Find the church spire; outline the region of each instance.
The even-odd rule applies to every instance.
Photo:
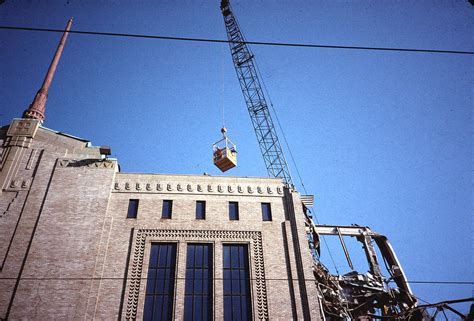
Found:
[[[42,123],[45,118],[45,106],[48,94],[48,91],[50,86],[57,66],[63,50],[65,43],[73,21],[72,17],[68,22],[65,30],[49,68],[42,85],[40,89],[37,93],[32,103],[27,110],[25,110],[23,114],[23,118],[37,119]]]

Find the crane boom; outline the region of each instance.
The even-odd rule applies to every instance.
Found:
[[[401,266],[391,246],[385,236],[372,232],[369,228],[356,225],[344,226],[316,225],[306,210],[308,206],[312,206],[312,196],[304,195],[300,197],[304,207],[306,229],[309,247],[313,255],[313,272],[319,291],[318,300],[320,304],[322,314],[330,315],[331,320],[343,320],[361,317],[370,319],[379,315],[383,318],[397,319],[401,318],[415,321],[424,320],[428,315],[425,310],[418,309],[416,297],[412,293]],[[237,21],[231,9],[229,0],[221,0],[221,9],[224,19],[228,40],[233,62],[247,107],[267,169],[269,176],[282,179],[287,186],[294,187],[288,165],[285,159],[261,84],[253,55],[246,43]],[[320,260],[321,245],[324,235],[338,235],[349,265],[352,272],[342,275],[332,275]],[[349,254],[344,242],[343,236],[354,236],[362,244],[370,271],[366,274],[354,270]],[[390,279],[383,275],[377,260],[377,255],[372,242],[376,244],[389,273]],[[396,285],[391,285],[385,280],[393,280]]]
[[[282,148],[278,139],[277,134],[258,75],[254,60],[254,56],[248,47],[234,15],[231,10],[230,4],[228,0],[221,0],[221,10],[223,15],[233,62],[252,123],[257,139],[269,176],[277,178],[282,178],[283,182],[289,186],[293,186],[292,178]]]

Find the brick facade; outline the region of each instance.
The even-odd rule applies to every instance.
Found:
[[[288,320],[321,320],[317,288],[312,278],[312,265],[306,237],[301,202],[298,192],[284,188],[279,179],[262,178],[120,173],[116,160],[103,158],[97,147],[93,147],[86,141],[41,127],[36,120],[15,119],[11,125],[0,128],[0,189],[0,318],[9,320],[128,319],[142,318],[151,242],[177,242],[177,259],[173,317],[182,321],[184,310],[184,286],[187,243],[212,243],[214,251],[214,320],[223,320],[222,245],[232,243],[247,244],[249,251],[253,319]],[[162,200],[173,200],[172,219],[161,219]],[[206,220],[195,220],[196,201],[206,201]],[[130,198],[139,200],[137,218],[126,218]],[[239,202],[239,220],[229,220],[228,202]],[[262,202],[271,204],[272,221],[262,221],[261,206]]]

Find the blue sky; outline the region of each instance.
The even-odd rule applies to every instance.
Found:
[[[315,195],[315,212],[321,224],[363,224],[389,237],[410,280],[429,281],[473,281],[472,149],[473,57],[458,55],[251,46],[308,192]],[[211,144],[219,139],[223,105],[228,135],[238,147],[239,166],[224,175],[267,176],[240,89],[227,45],[142,39],[114,38],[72,34],[69,38],[49,95],[44,126],[90,140],[96,145],[110,145],[124,172],[211,174],[221,175],[211,162]],[[473,51],[474,9],[467,1],[231,1],[247,40]],[[218,1],[7,1],[0,6],[0,25],[63,29],[69,17],[74,16],[73,29],[97,31],[225,39],[225,31]],[[27,108],[39,87],[60,38],[60,34],[0,30],[0,94],[2,98],[0,121],[3,126]],[[416,296],[430,302],[473,296],[473,285],[446,285],[412,284]],[[335,263],[341,268],[347,263],[341,260]],[[298,180],[293,166],[293,179]]]

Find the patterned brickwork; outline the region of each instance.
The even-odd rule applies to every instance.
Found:
[[[249,246],[253,318],[260,320],[281,320],[304,319],[303,310],[311,312],[305,319],[321,320],[314,282],[299,280],[298,276],[311,280],[311,259],[305,246],[303,216],[297,192],[287,192],[279,179],[197,175],[146,174],[119,173],[115,160],[103,160],[96,147],[89,147],[86,141],[22,121],[16,123],[7,137],[8,128],[0,128],[0,181],[2,188],[0,195],[0,233],[2,245],[3,264],[0,269],[0,318],[37,320],[60,319],[105,320],[123,318],[140,318],[143,314],[145,282],[150,244],[154,242],[178,242],[177,276],[174,317],[180,321],[184,314],[184,287],[186,244],[190,242],[212,243],[214,247],[215,280],[214,291],[215,320],[223,319],[222,245],[226,243],[243,243]],[[131,198],[140,200],[137,219],[126,219],[128,203]],[[161,219],[161,207],[165,199],[173,200],[172,219]],[[228,201],[239,202],[239,221],[228,220]],[[195,220],[195,209],[197,200],[206,202],[206,220]],[[261,202],[271,203],[273,221],[262,222]]]
[[[140,229],[136,233],[134,244],[135,246],[131,259],[130,270],[127,282],[128,293],[127,294],[127,305],[124,315],[127,320],[137,319],[137,310],[142,286],[141,285],[143,276],[147,274],[143,269],[145,254],[145,248],[148,238],[158,241],[182,240],[197,239],[209,241],[246,241],[250,242],[252,252],[252,264],[255,280],[254,284],[256,296],[257,308],[256,314],[259,320],[268,320],[268,311],[267,296],[261,232],[245,231],[185,230]]]

